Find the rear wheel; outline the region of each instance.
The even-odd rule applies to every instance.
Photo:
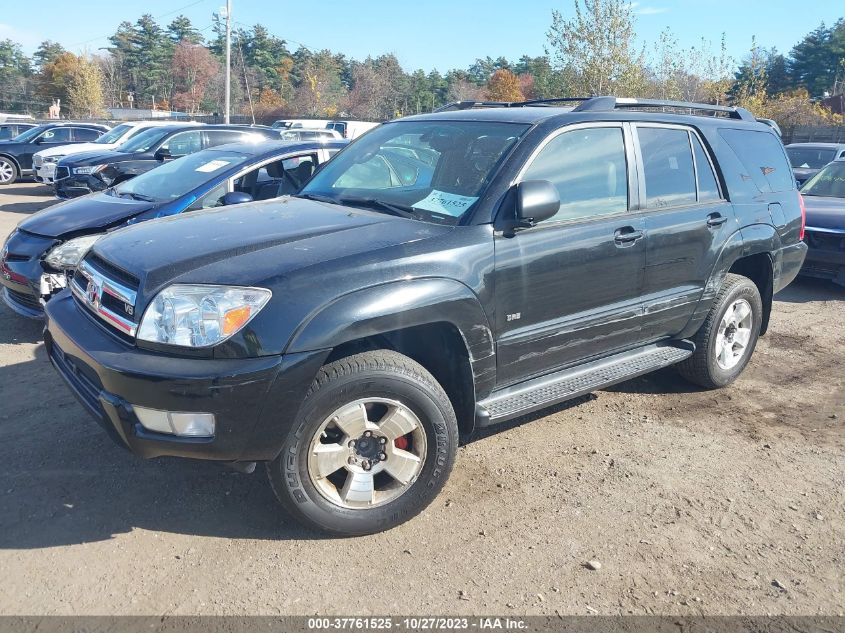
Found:
[[[339,535],[360,535],[389,529],[417,515],[437,496],[452,468],[458,443],[458,429],[451,403],[442,388],[427,370],[411,359],[392,351],[380,350],[347,357],[323,367],[306,396],[298,425],[292,432],[278,458],[267,465],[270,482],[281,504],[300,521],[310,526]]]
[[[0,185],[12,184],[17,180],[18,176],[17,166],[9,159],[0,157]]]
[[[687,380],[706,388],[719,388],[731,383],[739,376],[749,361],[758,340],[762,319],[763,308],[758,288],[750,279],[736,274],[728,274],[704,323],[693,338],[697,348],[693,355],[678,365],[679,371]]]

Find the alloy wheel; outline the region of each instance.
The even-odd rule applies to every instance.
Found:
[[[738,299],[731,304],[722,317],[717,333],[714,352],[718,366],[724,370],[729,370],[735,367],[743,358],[747,350],[751,338],[753,323],[753,313],[750,303],[744,299]]]

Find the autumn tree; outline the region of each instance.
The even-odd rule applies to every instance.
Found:
[[[206,47],[184,40],[175,47],[172,63],[172,71],[175,87],[173,98],[174,106],[183,109],[190,114],[194,114],[198,112],[211,79],[219,73],[219,65]]]
[[[645,52],[636,48],[635,37],[634,3],[624,0],[574,0],[574,17],[567,19],[558,11],[554,9],[552,25],[547,35],[551,55],[559,70],[569,76],[569,91],[577,96],[612,94],[619,96],[638,96],[645,85]]]
[[[486,95],[489,100],[495,101],[516,102],[525,100],[520,80],[512,71],[505,69],[501,69],[494,72],[487,83]]]
[[[102,77],[99,65],[93,60],[84,56],[77,56],[75,65],[70,71],[67,80],[68,108],[70,116],[74,118],[94,118],[104,115],[104,102]]]

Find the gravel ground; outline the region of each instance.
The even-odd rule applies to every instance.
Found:
[[[60,381],[45,358],[39,323],[18,318],[0,305],[0,565],[5,579],[0,598],[0,614],[593,614],[842,614],[845,603],[845,311],[845,288],[801,280],[776,297],[770,332],[761,342],[748,369],[736,384],[719,392],[699,392],[667,370],[617,386],[480,437],[460,450],[456,469],[441,496],[422,516],[385,534],[346,540],[322,539],[298,527],[279,510],[261,470],[244,476],[213,464],[164,459],[143,461],[112,445]],[[24,183],[0,191],[0,237],[27,214],[52,203],[46,188]]]

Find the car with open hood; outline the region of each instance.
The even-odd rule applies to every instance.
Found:
[[[3,275],[0,279],[4,302],[21,316],[40,318],[43,314],[42,305],[67,285],[77,264],[94,243],[115,230],[147,220],[258,200],[264,200],[296,192],[324,162],[345,145],[347,141],[321,142],[297,142],[266,141],[258,143],[238,143],[204,150],[164,164],[135,178],[100,192],[62,202],[25,218],[7,238],[0,259]]]
[[[520,103],[457,103],[439,112],[390,121],[364,134],[338,153],[293,196],[159,219],[132,226],[98,240],[77,267],[68,288],[46,303],[45,345],[48,357],[78,399],[118,444],[143,457],[176,456],[215,460],[249,473],[262,461],[276,496],[289,514],[313,528],[344,536],[385,530],[417,515],[438,495],[454,465],[460,440],[472,433],[672,364],[691,382],[712,390],[732,383],[747,365],[772,311],[772,296],[795,278],[806,254],[800,197],[778,134],[743,109],[699,104],[599,97]]]

